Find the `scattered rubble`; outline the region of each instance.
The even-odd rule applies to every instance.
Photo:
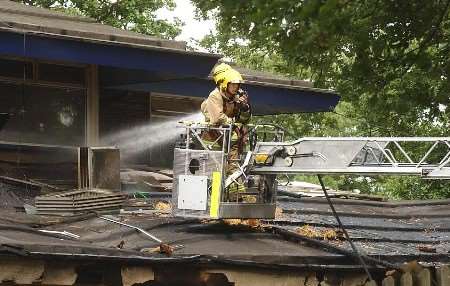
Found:
[[[421,245],[417,246],[417,249],[422,252],[432,253],[436,253],[437,252],[436,247],[431,246],[427,245]]]
[[[252,228],[258,228],[262,227],[262,225],[261,220],[257,219],[224,219],[223,222],[228,225],[233,226],[248,226]]]
[[[296,228],[296,233],[305,236],[309,238],[319,238],[325,240],[338,240],[344,238],[343,234],[341,230],[332,229],[328,228],[322,229],[316,228],[309,225],[306,225]]]
[[[154,209],[165,213],[171,213],[172,208],[170,203],[162,201],[157,201],[154,205]]]

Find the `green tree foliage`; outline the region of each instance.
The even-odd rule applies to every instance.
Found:
[[[450,83],[448,79],[450,71],[450,23],[449,12],[450,0],[410,1],[377,0],[361,1],[337,0],[307,0],[303,1],[283,0],[255,0],[241,1],[219,0],[193,0],[200,16],[217,19],[217,35],[212,35],[203,40],[203,45],[220,51],[245,66],[312,80],[317,87],[336,89],[343,98],[335,114],[299,115],[292,116],[284,115],[275,116],[274,120],[287,126],[296,136],[315,135],[420,136],[447,136],[449,121]],[[445,197],[449,195],[449,187],[441,183],[425,183],[415,178],[381,178],[373,180],[354,180],[339,178],[335,179],[341,187],[356,187],[368,192],[383,192],[394,198],[424,198]]]
[[[301,67],[310,71],[309,78],[319,87],[338,89],[344,101],[350,101],[361,110],[370,125],[377,127],[385,135],[398,135],[412,132],[410,122],[443,120],[439,107],[440,103],[446,107],[449,103],[450,84],[448,78],[450,71],[450,36],[449,1],[396,1],[388,0],[354,1],[342,0],[298,1],[280,0],[264,1],[194,0],[203,16],[214,16],[218,21],[218,32],[222,46],[228,46],[238,39],[247,40],[249,49],[280,55],[285,63],[289,63],[290,67]]]
[[[176,18],[174,23],[156,18],[155,11],[161,8],[173,9],[175,6],[174,0],[119,0],[115,1],[101,0],[16,0],[15,1],[30,5],[64,11],[76,15],[80,15],[90,17],[101,23],[110,25],[119,28],[156,36],[168,39],[172,39],[181,33],[182,22]]]

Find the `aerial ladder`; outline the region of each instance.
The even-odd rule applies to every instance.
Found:
[[[272,125],[258,125],[250,126],[250,149],[244,153],[238,163],[240,168],[231,174],[226,174],[226,167],[231,144],[231,135],[235,126],[212,126],[205,123],[188,123],[184,122],[185,131],[174,150],[174,177],[173,210],[176,216],[219,219],[226,218],[275,218],[276,199],[280,175],[299,174],[322,175],[354,175],[361,176],[384,175],[396,175],[419,176],[425,179],[450,179],[450,137],[306,137],[291,141],[284,141],[284,130]],[[215,150],[201,139],[201,133],[206,130],[215,130],[221,134],[217,140],[221,146],[221,150]],[[242,184],[246,191],[230,197],[229,188],[233,184]]]

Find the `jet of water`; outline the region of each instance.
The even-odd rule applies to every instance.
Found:
[[[107,145],[117,145],[120,149],[125,151],[123,154],[131,155],[139,153],[143,151],[150,150],[156,147],[173,142],[184,130],[183,128],[177,128],[181,126],[178,122],[183,121],[202,121],[203,117],[200,112],[198,113],[166,120],[166,121],[155,123],[149,123],[135,127],[131,129],[123,130],[117,132],[102,139],[103,143]]]

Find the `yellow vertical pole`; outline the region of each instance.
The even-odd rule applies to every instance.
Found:
[[[213,172],[212,175],[212,186],[210,202],[210,217],[213,218],[218,218],[219,214],[220,194],[222,180],[220,172]]]

